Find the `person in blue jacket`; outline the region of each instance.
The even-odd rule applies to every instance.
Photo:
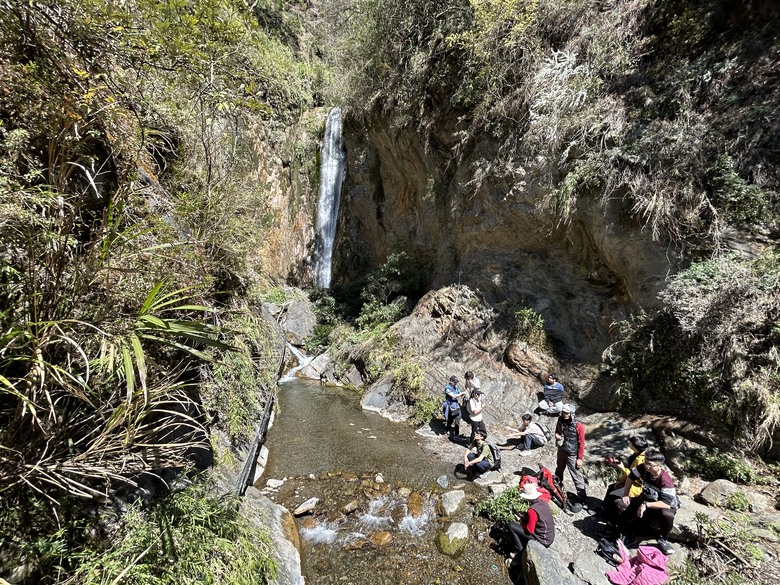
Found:
[[[558,380],[558,375],[552,372],[548,377],[548,383],[544,385],[544,399],[539,402],[538,406],[540,414],[556,415],[560,413],[563,407],[564,386]]]
[[[451,438],[460,435],[459,425],[461,420],[461,413],[459,399],[466,394],[458,387],[459,379],[455,376],[451,376],[448,383],[445,387],[445,397],[443,407],[443,413],[446,425],[446,430]]]

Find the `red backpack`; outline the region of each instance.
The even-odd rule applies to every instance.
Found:
[[[539,487],[545,489],[551,495],[551,499],[560,507],[565,511],[568,510],[567,503],[567,494],[550,470],[540,464],[540,468],[536,475]]]
[[[524,475],[521,479],[519,486],[519,490],[522,491],[524,485],[528,483],[532,483],[536,485],[538,490],[541,495],[539,499],[547,502],[551,501],[552,497],[549,491],[544,487],[540,485],[537,477],[532,475]]]

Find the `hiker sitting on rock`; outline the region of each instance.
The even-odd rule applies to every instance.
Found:
[[[601,509],[603,512],[616,512],[613,500],[623,497],[624,493],[625,484],[631,471],[645,460],[645,451],[647,447],[647,441],[644,437],[638,436],[631,436],[628,440],[628,445],[632,453],[624,466],[620,459],[610,457],[605,461],[610,465],[617,469],[621,474],[617,481],[608,486]],[[631,499],[641,494],[642,488],[642,482],[639,480],[633,481],[628,494]],[[608,519],[616,523],[614,515]]]
[[[504,427],[504,431],[506,432],[509,439],[520,439],[520,443],[516,446],[520,451],[521,456],[530,454],[532,449],[543,446],[548,442],[543,429],[538,422],[533,422],[531,413],[524,413],[522,417],[521,425],[516,429],[509,426]],[[515,446],[506,446],[505,444],[504,448],[515,448]]]
[[[445,387],[445,397],[443,407],[443,413],[446,425],[446,429],[451,438],[460,435],[459,426],[461,419],[461,412],[459,400],[465,394],[458,386],[459,379],[455,376],[451,376],[448,383]]]
[[[558,380],[557,374],[551,373],[548,377],[548,383],[544,385],[544,399],[538,403],[539,414],[556,415],[562,411],[563,403],[564,387]]]
[[[538,541],[547,549],[553,543],[555,536],[555,527],[552,512],[547,501],[540,498],[541,494],[535,483],[528,482],[521,488],[520,496],[524,499],[532,502],[527,511],[518,515],[519,522],[509,522],[508,526],[510,535],[513,541],[514,549],[505,563],[509,566],[517,553],[521,553],[530,539]]]
[[[665,456],[656,449],[646,449],[645,454],[645,461],[632,469],[625,484],[623,497],[615,500],[614,504],[619,512],[618,527],[622,532],[640,536],[657,535],[658,546],[665,555],[674,554],[674,549],[667,539],[673,527],[675,515],[679,504],[673,479],[664,468]],[[637,497],[630,496],[634,481],[642,481],[642,491]]]
[[[489,472],[492,468],[495,462],[490,448],[486,442],[486,435],[479,431],[475,435],[475,447],[465,452],[463,462],[466,472],[473,477]]]

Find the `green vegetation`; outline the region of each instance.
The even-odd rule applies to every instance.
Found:
[[[515,325],[511,334],[511,338],[515,340],[522,340],[526,342],[530,345],[545,350],[551,350],[551,344],[546,333],[542,316],[530,307],[525,307],[515,312]]]
[[[620,346],[614,363],[615,371],[622,380],[622,394],[634,409],[642,408],[648,400],[661,399],[672,409],[727,424],[746,447],[757,450],[768,446],[780,420],[780,378],[777,349],[780,345],[776,317],[780,302],[777,292],[780,281],[780,258],[777,253],[769,251],[751,261],[727,256],[692,264],[690,268],[675,275],[662,295],[668,309],[653,318],[640,319],[630,326],[625,343]]]
[[[343,91],[355,115],[368,121],[374,112],[392,113],[395,122],[416,127],[424,142],[435,149],[437,129],[457,117],[460,128],[454,158],[466,156],[486,136],[497,142],[496,156],[479,162],[489,171],[474,179],[475,189],[485,180],[526,180],[529,171],[552,187],[539,204],[556,215],[559,225],[569,223],[583,200],[625,198],[632,217],[658,237],[697,245],[718,240],[729,223],[755,230],[757,222],[778,221],[777,128],[768,113],[775,110],[780,88],[765,82],[780,51],[776,36],[777,14],[754,6],[706,8],[695,0],[604,4],[597,0],[463,0],[456,2],[413,0],[333,0],[330,4],[351,15],[348,27],[330,32],[340,40],[333,51],[343,70]],[[747,63],[752,71],[749,80],[741,76]],[[768,57],[760,62],[753,57],[759,53]]]
[[[701,450],[690,453],[690,462],[686,470],[690,473],[698,475],[709,481],[720,479],[727,479],[733,482],[744,484],[754,483],[756,476],[755,471],[745,458],[741,458],[730,453],[721,453],[716,448],[711,451]]]
[[[404,251],[390,255],[382,266],[368,275],[366,284],[361,293],[363,304],[356,324],[365,329],[397,321],[408,314],[408,310],[405,295],[414,294],[420,289],[422,282],[422,275],[420,270]]]
[[[719,582],[731,585],[745,585],[759,583],[768,583],[767,579],[771,572],[771,564],[763,552],[755,543],[757,539],[751,528],[747,526],[743,515],[733,514],[728,518],[716,522],[701,514],[697,514],[696,519],[699,530],[698,545],[685,565],[672,571],[670,583],[678,585],[705,585],[715,579]]]
[[[484,516],[494,522],[504,524],[515,520],[515,516],[519,513],[527,510],[529,506],[529,501],[520,496],[521,491],[517,488],[509,488],[497,497],[493,498],[486,498],[479,501],[475,507],[475,512],[480,515]]]
[[[736,491],[728,496],[725,501],[723,506],[724,508],[738,512],[746,512],[750,510],[750,505],[744,492],[740,491]]]
[[[180,515],[177,494],[115,522],[127,524],[122,543],[99,560],[92,556],[114,532],[86,531],[121,490],[131,490],[152,470],[193,467],[192,452],[210,447],[209,430],[223,429],[236,444],[245,439],[263,399],[258,390],[276,368],[276,355],[242,296],[257,287],[265,225],[266,185],[248,178],[256,163],[256,142],[313,105],[324,71],[316,62],[298,57],[293,49],[294,23],[276,2],[254,3],[254,12],[238,0],[104,2],[97,0],[65,0],[56,3],[3,1],[0,13],[0,79],[7,90],[0,92],[0,416],[0,477],[3,557],[27,566],[29,582],[228,582],[259,582],[272,573],[261,539],[242,536],[231,525],[231,514],[200,498],[214,510],[192,508]],[[79,572],[78,563],[104,562],[115,569]],[[182,533],[193,539],[191,552],[180,542]],[[210,535],[198,533],[197,522],[205,523]],[[146,561],[161,564],[140,574]]]
[[[121,516],[105,515],[92,518],[90,523],[68,522],[61,524],[56,532],[29,542],[29,547],[25,551],[27,558],[34,560],[42,575],[49,573],[57,578],[51,582],[87,585],[119,582],[138,585],[180,583],[221,583],[237,585],[265,583],[276,574],[276,566],[270,555],[268,536],[252,527],[238,510],[238,502],[229,497],[219,498],[210,495],[202,482],[169,495],[148,507],[133,503]],[[34,520],[39,525],[46,519],[37,516],[41,511],[10,509],[4,506],[0,512],[5,527],[15,526],[17,522]],[[99,538],[100,531],[111,534],[110,541]]]

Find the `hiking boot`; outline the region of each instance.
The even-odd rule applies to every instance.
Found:
[[[675,551],[672,545],[666,539],[662,537],[658,537],[657,542],[658,546],[665,556],[673,555]]]

